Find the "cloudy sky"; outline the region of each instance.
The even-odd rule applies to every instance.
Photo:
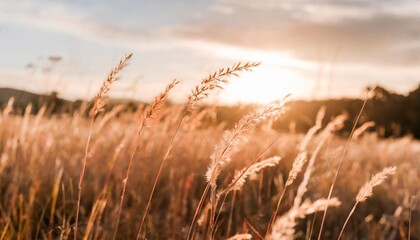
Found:
[[[266,102],[290,93],[296,98],[362,97],[364,87],[378,84],[398,92],[408,92],[420,84],[420,0],[355,0],[351,1],[331,0],[263,0],[259,1],[251,0],[119,0],[86,1],[82,0],[1,0],[0,5],[0,87],[12,87],[38,92],[58,91],[60,96],[71,99],[91,97],[115,63],[126,53],[135,53],[130,65],[123,73],[121,81],[113,88],[112,95],[119,98],[134,98],[147,101],[163,89],[166,83],[177,77],[183,83],[172,97],[174,101],[183,102],[191,88],[209,73],[221,67],[229,66],[239,61],[254,61],[263,63],[254,72],[241,75],[241,79],[236,79],[214,100],[225,103],[240,102]]]

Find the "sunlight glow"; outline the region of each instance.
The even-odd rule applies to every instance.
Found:
[[[222,101],[228,103],[267,103],[276,100],[281,99],[288,94],[300,94],[302,90],[302,80],[298,73],[282,68],[278,66],[268,65],[267,66],[261,65],[252,72],[241,74],[239,78],[233,79],[230,83],[220,95]]]

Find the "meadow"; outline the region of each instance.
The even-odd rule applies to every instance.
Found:
[[[48,114],[48,106],[44,106],[35,114],[31,114],[31,105],[21,110],[13,108],[13,99],[1,110],[0,122],[0,239],[273,239],[420,239],[420,221],[417,201],[420,178],[420,142],[410,137],[384,139],[365,131],[368,126],[356,122],[352,131],[343,136],[336,134],[347,120],[345,114],[326,120],[324,114],[328,109],[321,108],[307,134],[279,132],[272,128],[273,123],[288,109],[288,97],[264,106],[257,106],[231,127],[217,120],[215,108],[201,104],[203,100],[216,89],[221,89],[233,77],[240,77],[241,71],[250,71],[259,65],[250,63],[239,64],[208,74],[194,89],[184,105],[167,105],[167,98],[180,82],[173,80],[151,104],[139,104],[134,112],[121,105],[106,110],[106,95],[132,55],[128,55],[111,71],[92,103],[87,103],[71,114]]]

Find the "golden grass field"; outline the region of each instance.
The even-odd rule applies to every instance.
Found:
[[[287,99],[260,107],[246,115],[232,128],[227,129],[224,124],[212,120],[216,115],[214,108],[198,105],[214,88],[222,88],[231,76],[258,66],[250,64],[236,65],[232,68],[219,70],[205,78],[192,92],[185,105],[166,106],[165,101],[170,91],[176,91],[176,80],[149,105],[139,105],[136,112],[127,111],[123,106],[118,106],[109,111],[103,111],[106,104],[105,97],[120,70],[124,68],[129,57],[122,60],[110,74],[95,99],[92,107],[87,104],[73,114],[45,114],[46,106],[33,116],[29,105],[20,115],[10,105],[3,108],[0,121],[0,239],[230,239],[344,239],[420,239],[420,221],[416,204],[420,178],[420,142],[409,137],[382,139],[373,134],[356,131],[347,138],[334,134],[346,120],[344,115],[333,119],[322,119],[322,109],[317,119],[313,119],[313,128],[306,134],[279,133],[271,128],[272,120],[280,117],[287,108]],[[328,195],[338,169],[338,173],[329,202]],[[343,230],[344,224],[354,206],[354,210]]]

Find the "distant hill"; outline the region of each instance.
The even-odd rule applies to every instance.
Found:
[[[25,91],[16,89],[8,88],[0,88],[0,103],[4,103],[8,101],[11,97],[15,97],[16,102],[22,102],[24,103],[35,102],[42,98],[46,98],[49,96],[45,95],[42,95]]]
[[[373,88],[373,96],[368,100],[360,119],[358,123],[361,124],[368,121],[373,121],[377,124],[373,130],[378,132],[379,135],[384,137],[399,136],[410,134],[416,138],[420,139],[420,84],[416,89],[405,95],[394,93],[378,86]],[[292,124],[297,132],[305,132],[314,124],[318,110],[324,105],[326,108],[326,115],[324,119],[324,125],[335,116],[342,113],[347,113],[349,117],[344,128],[345,133],[349,133],[363,104],[363,100],[359,99],[332,99],[330,100],[304,101],[293,101],[288,104],[290,110],[276,122],[274,124],[274,128],[283,131],[289,131],[289,126]],[[243,114],[251,110],[250,106],[244,107],[219,107],[218,114],[219,121],[223,121],[227,123],[230,128]]]
[[[24,108],[30,103],[32,104],[32,112],[35,113],[44,105],[48,106],[48,110],[50,114],[55,113],[72,112],[80,107],[83,101],[81,100],[71,101],[58,97],[58,93],[54,92],[48,95],[46,94],[39,94],[17,89],[7,88],[0,88],[0,108],[6,105],[10,98],[14,97],[14,107],[18,113],[22,113]],[[120,104],[125,104],[133,107],[134,108],[139,102],[127,99],[110,99],[108,107],[112,108],[112,106]]]
[[[8,102],[10,98],[14,97],[14,107],[18,112],[22,112],[22,111],[28,104],[32,103],[32,112],[37,112],[41,106],[45,104],[50,107],[52,112],[63,111],[65,110],[64,106],[73,106],[76,102],[69,101],[59,98],[56,93],[52,93],[49,95],[38,94],[26,91],[16,89],[8,88],[0,88],[0,105],[3,106]]]

